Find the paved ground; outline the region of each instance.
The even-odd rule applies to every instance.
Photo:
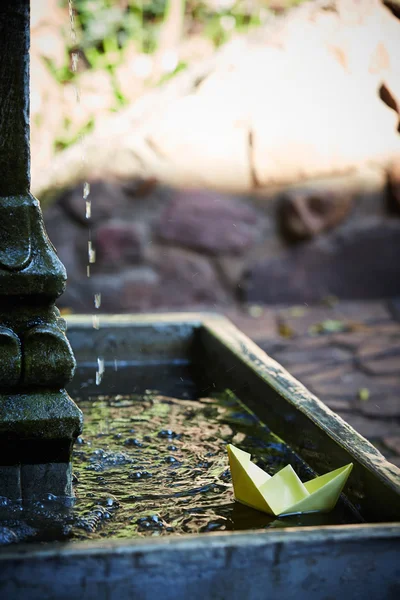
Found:
[[[384,301],[371,303],[349,302],[340,302],[320,307],[261,308],[257,306],[248,308],[248,312],[230,311],[225,314],[271,356],[278,361],[331,408],[340,415],[360,433],[370,440],[392,462],[400,467],[400,301]]]

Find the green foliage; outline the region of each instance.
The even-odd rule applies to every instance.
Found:
[[[75,16],[75,25],[80,45],[93,68],[112,68],[121,61],[121,54],[128,42],[133,40],[142,52],[153,53],[157,47],[158,35],[167,15],[169,6],[168,0],[72,0]],[[212,39],[217,47],[228,40],[233,32],[242,32],[260,24],[268,15],[270,2],[266,0],[216,0],[212,3],[208,3],[204,0],[183,0],[185,12],[185,29],[189,32],[194,29]],[[306,0],[281,0],[281,8],[290,8]],[[69,0],[61,0],[65,7]]]
[[[121,60],[121,52],[130,40],[134,40],[142,51],[153,52],[156,46],[156,34],[158,26],[163,20],[166,7],[166,0],[74,0],[74,9],[76,13],[76,20],[80,36],[80,44],[92,66],[96,68],[108,68],[112,67]]]
[[[168,12],[168,0],[74,0],[75,22],[81,47],[93,68],[111,68],[120,62],[124,47],[133,40],[141,51],[151,53],[156,50],[159,32]],[[259,25],[269,6],[260,0],[238,0],[228,3],[221,1],[220,6],[216,3],[214,8],[202,0],[185,0],[185,29],[189,31],[195,29],[211,39],[217,47],[227,41],[234,31],[245,31],[251,27]],[[287,0],[288,6],[302,0]]]
[[[68,118],[65,118],[64,126],[64,130],[62,135],[55,139],[54,144],[55,150],[59,151],[63,150],[77,142],[93,130],[95,123],[93,118],[91,117],[83,127],[77,132],[72,133],[70,131],[72,123]]]
[[[75,81],[83,67],[98,70],[106,70],[109,74],[113,87],[115,101],[110,110],[116,111],[126,104],[127,100],[119,86],[116,74],[117,68],[124,62],[132,48],[132,42],[138,52],[151,54],[157,50],[160,31],[166,23],[171,5],[170,0],[72,0],[77,41],[73,42],[68,30],[65,37],[67,48],[65,64],[60,68],[47,59],[47,65],[54,78],[61,84]],[[215,0],[211,3],[207,0],[181,0],[184,13],[183,37],[189,37],[193,32],[210,38],[216,47],[226,43],[236,32],[244,32],[264,22],[269,15],[268,0]],[[93,128],[94,123],[91,118],[77,134],[68,123],[64,123],[64,134],[55,141],[55,146],[58,151],[74,143]],[[188,67],[187,63],[181,61],[173,72],[162,76],[157,83],[161,84]],[[77,72],[71,69],[71,56],[78,51],[80,56]],[[282,0],[283,7],[290,7],[305,0]],[[68,0],[58,0],[64,7],[68,8]]]
[[[64,64],[61,68],[57,68],[52,60],[48,58],[43,58],[44,62],[46,63],[49,70],[52,75],[58,83],[65,83],[72,80],[75,74],[71,70],[66,56],[66,60]]]
[[[179,62],[177,66],[173,72],[165,74],[166,75],[162,76],[158,82],[158,85],[160,85],[172,78],[177,74],[185,70],[188,66],[189,65],[185,62]]]

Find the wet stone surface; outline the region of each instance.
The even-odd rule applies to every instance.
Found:
[[[124,538],[219,531],[331,524],[355,522],[355,518],[348,508],[340,504],[328,515],[305,515],[277,519],[234,502],[226,445],[231,442],[250,452],[258,465],[273,474],[290,462],[304,481],[310,478],[309,470],[294,453],[229,392],[215,398],[203,398],[199,400],[183,400],[149,394],[137,396],[96,397],[79,403],[85,415],[85,430],[75,447],[73,463],[76,499],[75,506],[58,511],[56,499],[49,498],[28,508],[0,506],[0,544],[9,544],[21,541],[37,541]]]

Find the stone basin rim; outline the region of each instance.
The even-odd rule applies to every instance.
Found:
[[[199,550],[203,547],[209,549],[224,549],[232,546],[239,547],[253,548],[283,544],[289,545],[293,543],[301,545],[320,542],[341,543],[384,540],[396,542],[400,542],[400,522],[380,524],[359,524],[280,528],[279,530],[265,530],[259,529],[246,532],[233,531],[200,533],[195,535],[189,533],[177,536],[173,534],[167,537],[148,538],[132,538],[128,540],[105,539],[99,540],[88,540],[71,543],[50,543],[45,546],[39,543],[22,543],[13,547],[9,546],[0,549],[0,561],[5,560],[57,557],[78,557],[83,554],[87,556],[99,556],[112,553],[150,553],[167,550],[172,547],[177,550]]]

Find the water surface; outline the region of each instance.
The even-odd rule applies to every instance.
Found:
[[[36,541],[123,538],[218,531],[335,524],[355,522],[355,517],[342,502],[329,514],[300,515],[278,519],[234,502],[226,445],[232,443],[251,453],[254,461],[272,475],[290,462],[304,482],[312,477],[306,466],[283,441],[276,436],[230,392],[221,394],[196,400],[177,399],[149,392],[142,395],[98,396],[79,401],[85,420],[84,432],[75,445],[73,457],[74,487],[77,500],[72,510],[62,512],[55,521],[51,517],[51,499],[34,507],[34,515],[24,515],[24,523],[33,530],[25,539]],[[7,526],[18,533],[15,523]]]

